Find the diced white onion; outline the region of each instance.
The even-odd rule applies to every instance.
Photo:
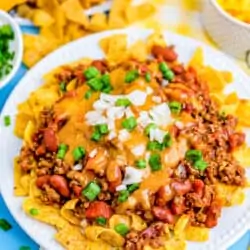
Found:
[[[127,188],[127,186],[125,185],[120,185],[116,187],[116,191],[120,191],[128,189]]]
[[[135,183],[140,183],[142,180],[144,173],[144,171],[143,170],[139,170],[133,167],[129,166],[127,168],[126,166],[125,172],[125,176],[122,182],[122,185],[129,185]]]
[[[176,120],[175,125],[178,129],[183,129],[184,128],[184,124],[182,122],[178,121],[177,122]]]
[[[138,106],[144,105],[147,97],[147,93],[144,92],[139,90],[136,90],[127,95],[127,97],[131,102],[133,105]]]
[[[89,157],[92,158],[94,158],[98,152],[98,150],[96,148],[94,149],[89,153]]]
[[[146,87],[146,91],[147,95],[149,95],[153,93],[153,89],[149,87]]]
[[[169,83],[170,82],[164,79],[161,84],[162,87],[166,87]]]
[[[107,119],[103,116],[101,112],[97,111],[91,111],[87,112],[85,116],[86,122],[90,125],[95,125],[100,124],[107,123]]]
[[[73,170],[78,171],[82,170],[83,167],[82,164],[78,164],[73,166]]]
[[[112,139],[116,138],[117,135],[115,131],[113,130],[111,131],[110,132],[108,136],[108,140],[114,140]]]
[[[157,124],[159,126],[166,126],[170,124],[172,120],[171,113],[171,112],[167,104],[166,103],[162,103],[162,104],[156,106],[151,109],[150,112],[149,112],[153,119],[155,124]]]
[[[133,148],[132,148],[131,152],[136,156],[142,156],[144,154],[146,147],[144,144],[139,144],[141,145],[138,145]]]
[[[157,142],[162,143],[166,134],[166,132],[160,129],[156,128],[154,129],[150,129],[150,131],[149,136],[151,141],[159,141]]]
[[[113,120],[116,119],[121,119],[124,115],[125,112],[125,108],[123,107],[110,107],[107,111],[107,116],[108,118]]]
[[[126,108],[125,113],[126,118],[128,118],[132,116],[134,116],[134,114],[131,109],[132,108],[127,107],[129,108]]]
[[[158,104],[162,102],[162,101],[161,97],[157,96],[153,96],[152,98],[153,102],[158,103]]]
[[[118,135],[118,139],[122,142],[126,141],[130,139],[130,133],[125,129],[121,129],[123,130],[120,130]]]
[[[97,100],[93,105],[94,109],[96,109],[98,111],[103,111],[111,107],[111,104],[107,102],[101,100]]]
[[[142,111],[142,113],[141,111],[137,120],[137,123],[144,128],[149,124],[153,122],[151,118],[149,117],[149,113],[146,111]]]

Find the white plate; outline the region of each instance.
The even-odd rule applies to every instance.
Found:
[[[110,10],[111,6],[111,1],[113,0],[108,0],[103,3],[90,8],[84,11],[84,13],[88,16],[90,16],[97,13],[102,13],[107,11]],[[17,22],[18,24],[24,26],[29,26],[33,27],[34,25],[31,21],[25,18],[20,17],[15,11],[12,11],[11,14]]]
[[[35,89],[43,83],[41,79],[43,75],[57,66],[77,60],[83,57],[102,58],[103,54],[98,45],[98,41],[102,38],[115,33],[124,33],[128,34],[129,42],[133,42],[139,38],[143,39],[148,36],[151,32],[150,30],[144,30],[136,28],[131,28],[124,30],[110,31],[89,36],[71,43],[63,47],[49,55],[41,61],[27,73],[14,90],[7,101],[4,107],[2,115],[15,114],[16,110],[17,104],[25,100],[31,91]],[[63,248],[53,239],[55,231],[52,227],[46,225],[38,222],[26,216],[21,208],[22,198],[13,197],[13,159],[18,153],[22,143],[12,134],[13,126],[11,127],[3,127],[0,136],[0,163],[1,180],[0,184],[3,197],[12,214],[25,231],[39,244],[49,250],[59,250]],[[246,190],[247,196],[244,205],[237,207],[223,209],[222,217],[219,222],[219,225],[211,231],[211,236],[209,241],[201,244],[197,243],[188,243],[188,250],[224,250],[242,236],[248,230],[250,223],[250,192]],[[234,63],[223,54],[195,40],[171,33],[165,32],[164,34],[168,43],[176,45],[176,49],[180,56],[180,61],[187,62],[197,47],[200,46],[204,49],[206,63],[218,69],[233,71],[235,78],[235,82],[226,91],[237,90],[239,96],[245,98],[250,97],[250,91],[247,85],[250,79]]]

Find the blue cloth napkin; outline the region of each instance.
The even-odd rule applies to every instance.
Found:
[[[15,221],[9,212],[0,194],[0,219],[5,219],[11,224],[12,228],[8,231],[4,231],[0,229],[0,250],[22,250],[22,247],[30,247],[24,250],[38,250],[39,246],[25,233]],[[27,70],[27,68],[23,65],[22,65],[14,78],[9,84],[0,91],[0,112],[6,100],[11,92],[18,83],[21,78],[23,77]],[[250,233],[248,232],[235,244],[228,250],[247,250],[250,239]],[[32,33],[34,34],[38,32],[37,28],[22,28],[22,31],[28,33]],[[219,248],[214,250],[220,250]]]

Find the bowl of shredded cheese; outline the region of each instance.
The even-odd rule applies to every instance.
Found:
[[[9,83],[9,82],[13,77],[17,71],[21,63],[22,59],[23,49],[23,45],[21,31],[17,23],[13,19],[10,15],[5,12],[0,10],[0,89]]]
[[[240,59],[245,60],[250,67],[250,14],[250,1],[248,0],[205,0],[203,5],[203,9],[202,16],[204,26],[210,37],[226,52]]]

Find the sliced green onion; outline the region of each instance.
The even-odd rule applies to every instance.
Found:
[[[185,158],[190,161],[193,162],[195,162],[199,160],[202,160],[202,152],[199,150],[188,150],[185,155]]]
[[[11,125],[11,117],[9,115],[5,115],[7,116],[4,116],[4,124],[6,127]]]
[[[84,196],[90,201],[94,201],[97,197],[101,191],[101,188],[94,182],[90,182],[83,190],[82,192],[83,196]]]
[[[35,208],[31,208],[29,211],[29,213],[33,216],[35,216],[39,214],[39,210]]]
[[[107,221],[107,219],[103,217],[97,217],[96,220],[97,224],[104,226],[106,225]]]
[[[0,219],[0,227],[3,231],[7,231],[11,229],[12,227],[10,223],[6,220],[4,219]]]
[[[135,183],[130,185],[129,184],[128,189],[129,193],[132,193],[139,188],[139,183]]]
[[[169,70],[165,72],[164,71],[163,76],[166,80],[171,81],[173,80],[175,75],[174,75],[173,71]]]
[[[100,77],[102,78],[100,78],[105,87],[108,86],[110,86],[111,83],[110,76],[109,74],[105,74]]]
[[[196,162],[195,160],[194,166],[195,168],[201,171],[203,171],[207,168],[208,164],[208,163],[203,160],[197,160]]]
[[[65,144],[60,144],[58,148],[57,157],[59,159],[63,160],[67,152],[68,148],[69,147]]]
[[[151,154],[150,158],[149,159],[149,164],[151,168],[152,171],[156,171],[161,170],[162,166],[161,165],[161,158],[159,154]]]
[[[97,91],[101,91],[104,85],[103,85],[102,81],[98,78],[94,78],[90,79],[88,82],[87,80],[87,84],[92,90]]]
[[[171,147],[172,143],[172,139],[170,134],[168,133],[164,136],[163,143],[163,147],[166,148]]]
[[[151,76],[149,72],[148,71],[145,75],[145,78],[146,82],[150,82],[151,80]]]
[[[100,132],[96,130],[92,133],[91,140],[98,142],[98,140],[99,142],[102,136]]]
[[[101,92],[109,94],[107,93],[110,93],[113,89],[113,87],[111,85],[104,87],[101,91]]]
[[[182,108],[182,104],[180,102],[174,101],[172,102],[171,102],[168,104],[170,109],[173,114],[178,114],[180,113]]]
[[[129,191],[127,190],[123,190],[119,192],[118,201],[119,202],[121,203],[127,201],[129,196]]]
[[[148,142],[147,146],[147,150],[153,151],[160,150],[160,151],[163,150],[163,145],[157,141],[152,141]]]
[[[92,90],[88,90],[88,92],[87,90],[84,96],[85,99],[89,100],[91,97],[93,93]]]
[[[135,117],[130,117],[126,119],[122,122],[122,127],[126,129],[131,132],[131,131],[135,129],[137,125],[137,121],[136,121]]]
[[[100,124],[96,126],[96,128],[100,133],[102,135],[108,134],[109,131],[108,126],[107,124]]]
[[[147,164],[146,165],[146,160],[142,159],[138,160],[135,162],[137,168],[142,169],[146,168]]]
[[[116,106],[122,106],[127,107],[131,105],[131,101],[127,98],[119,98],[115,103]]]
[[[80,146],[76,148],[73,150],[73,156],[75,161],[79,161],[80,160],[85,156],[86,152],[84,148]]]
[[[87,80],[93,79],[94,78],[98,76],[100,72],[99,71],[96,67],[92,66],[90,67],[84,71],[84,75]]]
[[[125,77],[125,83],[131,83],[139,77],[139,74],[137,70],[132,70],[128,72],[127,73]]]
[[[159,69],[163,74],[169,70],[169,69],[168,65],[164,62],[161,62],[159,65]]]
[[[121,224],[117,224],[114,228],[117,233],[123,236],[127,236],[126,235],[129,231],[129,229],[127,225],[123,223],[119,223]]]
[[[62,92],[66,92],[66,83],[65,82],[61,82],[59,86],[59,87],[61,91]]]
[[[150,130],[152,129],[156,129],[157,128],[156,124],[152,123],[151,123],[147,125],[145,129],[145,133],[148,137],[150,134]]]
[[[18,249],[21,250],[30,250],[32,249],[28,246],[22,246]]]

